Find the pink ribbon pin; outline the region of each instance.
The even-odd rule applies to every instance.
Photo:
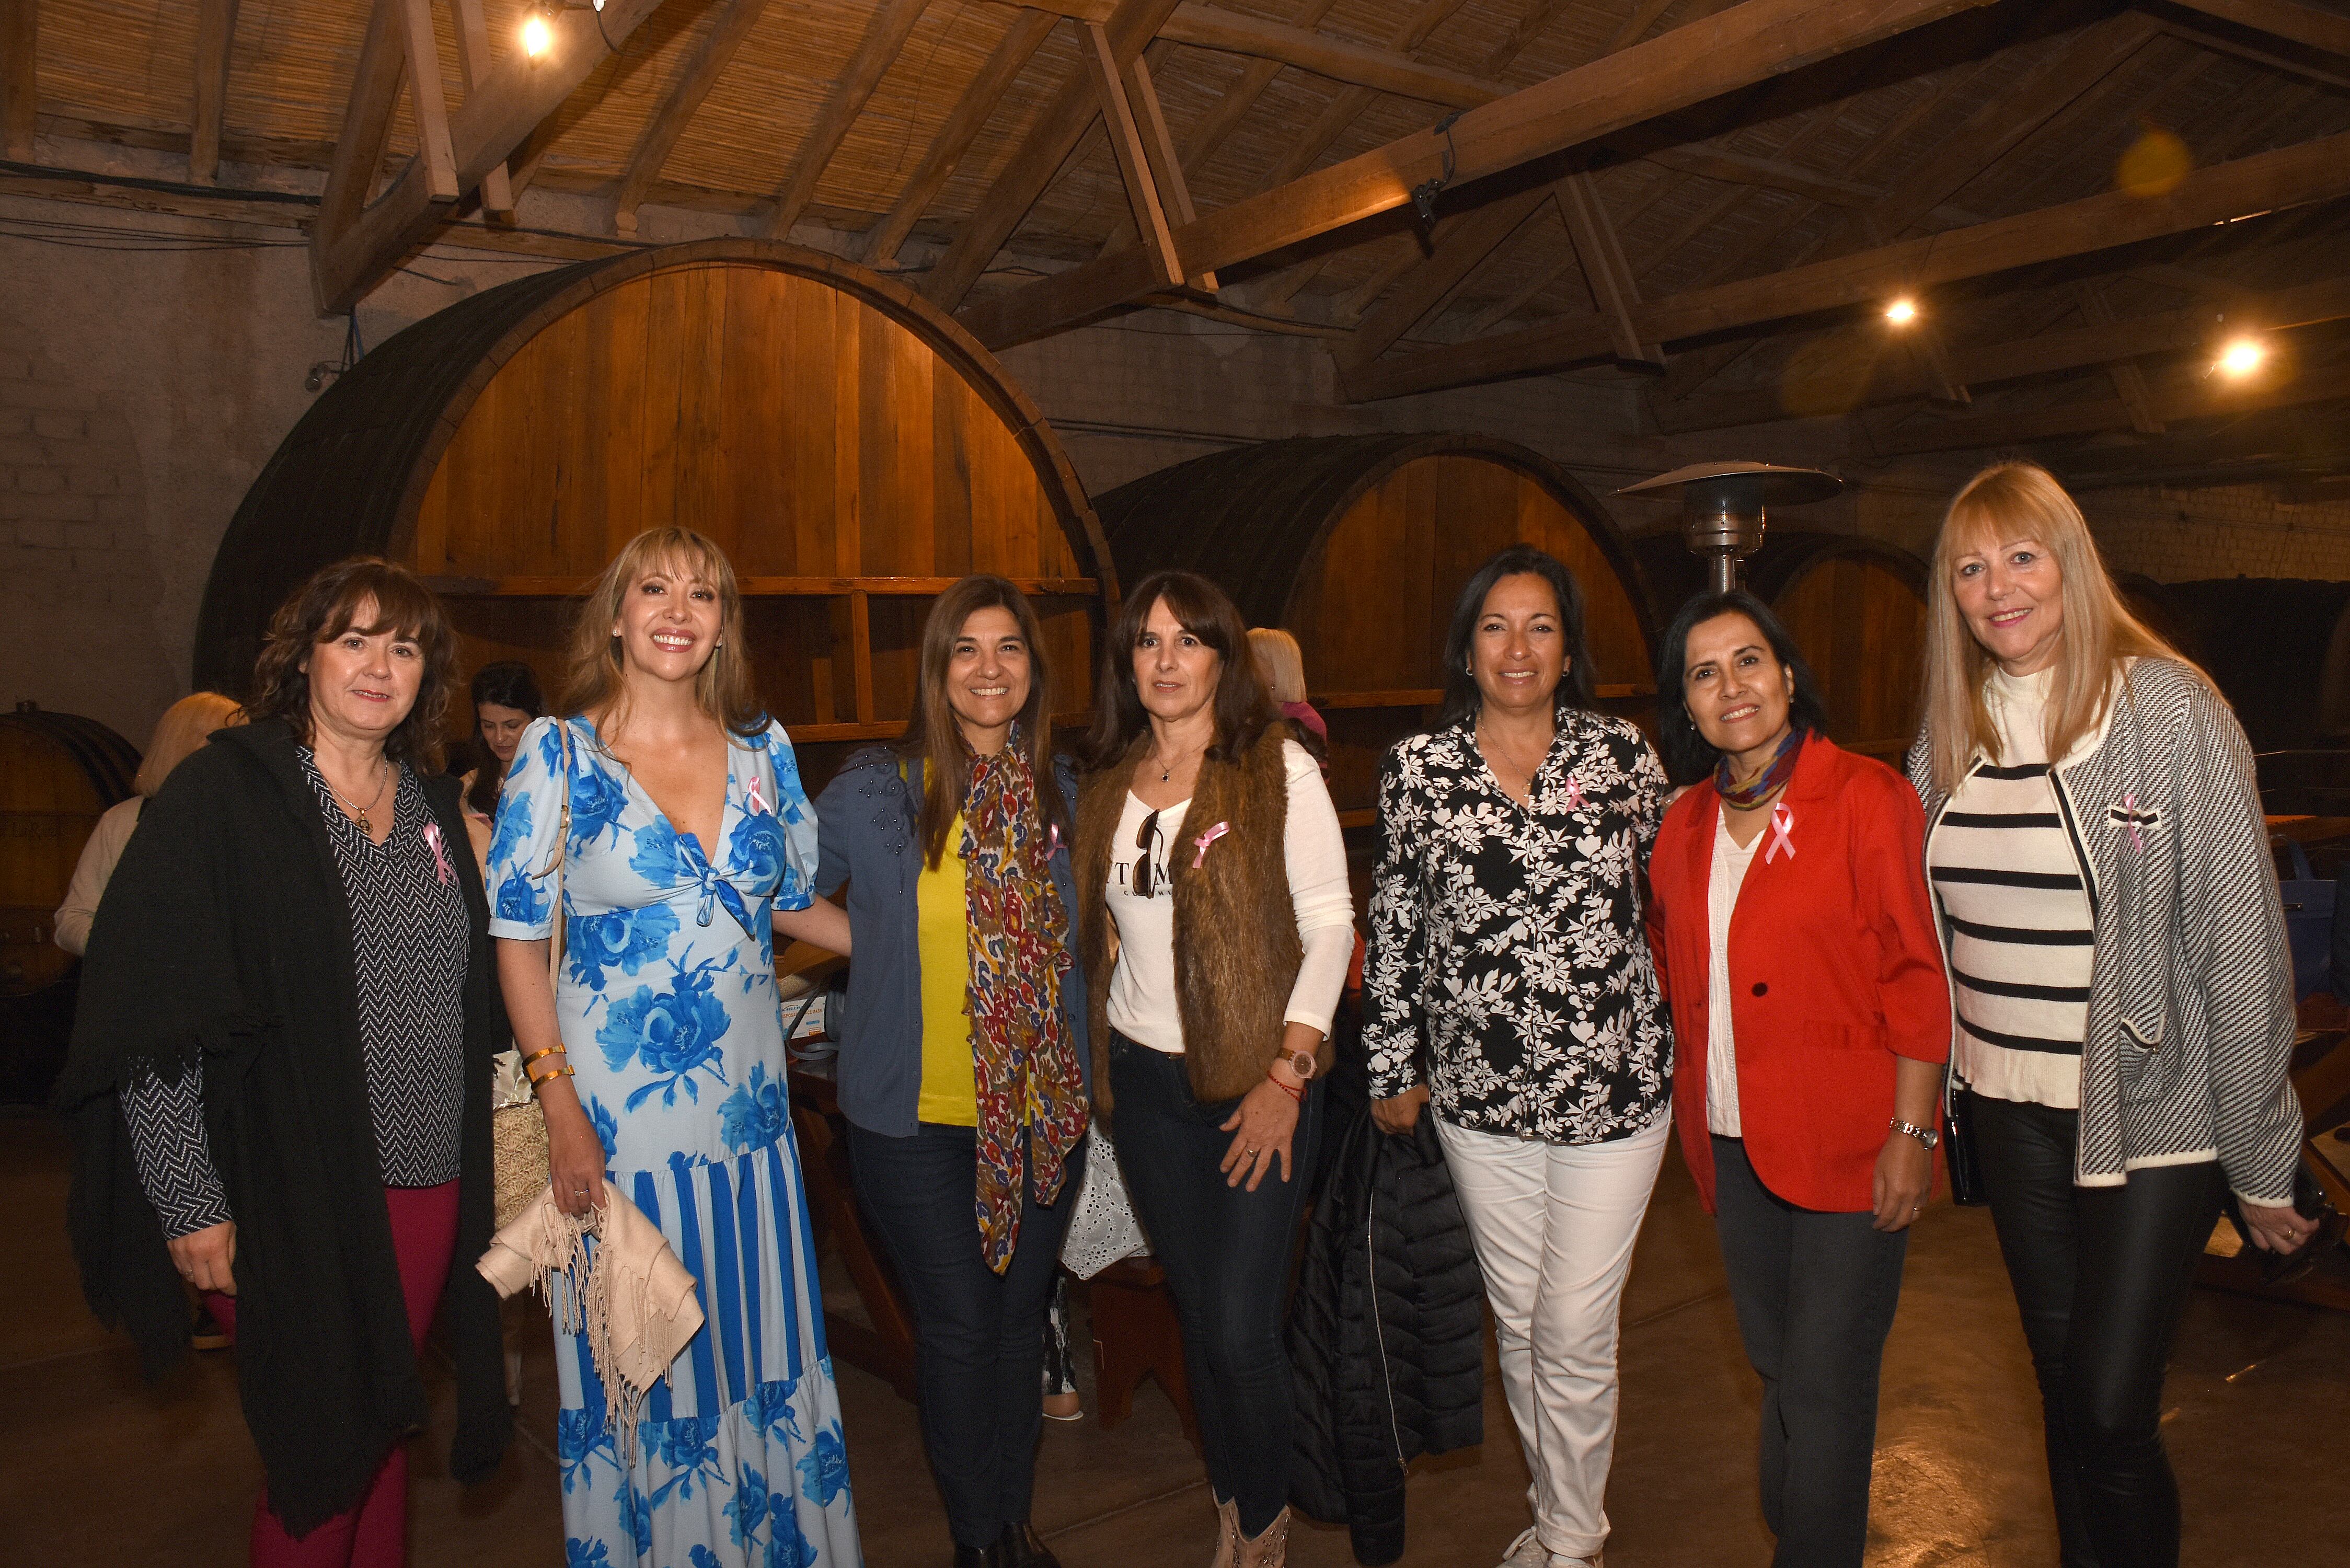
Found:
[[[1062,841],[1060,832],[1056,823],[1050,823],[1048,826],[1048,836],[1045,851],[1047,857],[1059,850]]]
[[[754,775],[748,784],[745,794],[749,815],[764,815],[766,809],[763,802],[759,779]]]
[[[1198,869],[1203,866],[1205,855],[1209,846],[1229,832],[1229,823],[1219,822],[1193,840],[1197,850],[1193,868]]]
[[[2143,851],[2144,842],[2140,829],[2137,798],[2134,791],[2124,794],[2122,804],[2125,822],[2135,851]]]
[[[422,834],[434,857],[439,883],[446,887],[453,874],[444,846],[442,835],[437,823],[428,822],[422,829]]]
[[[1791,831],[1794,818],[1791,810],[1783,801],[1773,807],[1771,822],[1774,836],[1765,851],[1763,858],[1766,864],[1770,864],[1779,850],[1783,847],[1792,860],[1796,852],[1792,841]]]
[[[1588,805],[1576,777],[1571,775],[1566,782],[1568,809],[1574,810],[1583,809]]]

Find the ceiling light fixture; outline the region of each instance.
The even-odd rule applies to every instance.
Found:
[[[1913,299],[1904,296],[1892,301],[1884,311],[1885,318],[1891,324],[1898,327],[1908,326],[1918,317],[1918,307]]]
[[[2257,371],[2267,358],[2267,348],[2258,339],[2248,335],[2230,339],[2222,348],[2214,367],[2220,372],[2232,379],[2242,379]]]

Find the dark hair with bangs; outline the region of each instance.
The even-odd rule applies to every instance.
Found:
[[[1790,633],[1773,610],[1751,592],[1738,589],[1694,597],[1681,607],[1662,639],[1657,669],[1657,727],[1660,752],[1669,777],[1676,785],[1694,783],[1711,775],[1722,753],[1705,740],[1689,709],[1686,695],[1687,643],[1698,625],[1725,615],[1741,615],[1754,624],[1776,660],[1794,676],[1789,722],[1794,729],[1814,734],[1825,732],[1826,703],[1815,677]]]
[[[517,660],[504,660],[486,665],[474,674],[469,687],[475,725],[471,741],[477,755],[473,784],[466,796],[467,803],[484,815],[494,815],[506,767],[480,738],[481,707],[494,704],[520,711],[534,719],[545,715],[545,704],[535,673],[528,665]]]
[[[1585,600],[1573,572],[1553,556],[1533,545],[1519,545],[1505,547],[1481,565],[1461,588],[1447,634],[1443,653],[1444,697],[1439,721],[1440,728],[1475,717],[1483,697],[1471,668],[1471,644],[1486,597],[1503,577],[1520,575],[1538,576],[1551,586],[1557,604],[1566,658],[1565,668],[1555,693],[1555,705],[1562,710],[1590,711],[1595,702],[1595,682],[1586,642]]]
[[[1040,623],[1027,597],[1008,578],[984,574],[961,577],[932,604],[919,647],[916,699],[908,728],[892,747],[901,758],[923,762],[924,774],[919,828],[925,865],[935,870],[941,863],[947,832],[960,811],[970,783],[970,754],[948,696],[948,670],[965,623],[979,610],[997,607],[1011,613],[1029,657],[1030,691],[1016,718],[1020,742],[1034,779],[1036,805],[1041,820],[1071,835],[1073,824],[1054,772],[1052,755],[1052,676]]]
[[[438,599],[413,573],[398,564],[372,556],[349,558],[321,568],[291,595],[274,614],[255,670],[253,697],[244,705],[249,722],[281,719],[306,745],[312,740],[311,692],[307,666],[314,649],[355,629],[370,636],[390,630],[416,643],[422,656],[421,681],[413,706],[385,740],[385,753],[391,761],[427,771],[439,765],[442,726],[455,681],[456,637]],[[372,605],[370,624],[359,625],[360,614]]]
[[[1116,765],[1149,725],[1149,715],[1140,700],[1134,672],[1134,654],[1152,608],[1163,600],[1184,629],[1219,655],[1219,678],[1212,705],[1216,737],[1205,754],[1215,761],[1238,762],[1278,717],[1250,652],[1244,620],[1227,593],[1210,579],[1194,572],[1170,568],[1147,575],[1126,597],[1105,641],[1096,701],[1095,723],[1086,748],[1086,764],[1095,772]]]

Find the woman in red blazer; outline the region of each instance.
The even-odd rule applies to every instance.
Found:
[[[1665,758],[1677,781],[1701,777],[1668,810],[1652,856],[1650,934],[1675,1024],[1674,1106],[1682,1149],[1717,1227],[1744,1345],[1764,1386],[1761,1446],[1762,1501],[1782,1565],[1825,1568],[1862,1563],[1882,1347],[1895,1313],[1908,1227],[1930,1189],[1938,1103],[1952,1029],[1949,988],[1921,867],[1922,815],[1912,790],[1887,766],[1840,750],[1819,732],[1825,712],[1814,680],[1783,627],[1757,598],[1738,591],[1693,599],[1668,630],[1659,667],[1659,725]]]

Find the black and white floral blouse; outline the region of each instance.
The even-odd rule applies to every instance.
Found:
[[[1669,792],[1658,757],[1633,723],[1604,715],[1565,711],[1524,807],[1505,793],[1477,750],[1473,718],[1397,743],[1382,763],[1365,993],[1365,1035],[1373,1096],[1387,1098],[1427,1080],[1435,1113],[1460,1127],[1565,1144],[1600,1143],[1647,1130],[1665,1113],[1669,1089],[1670,1029],[1643,927],[1643,876]]]

